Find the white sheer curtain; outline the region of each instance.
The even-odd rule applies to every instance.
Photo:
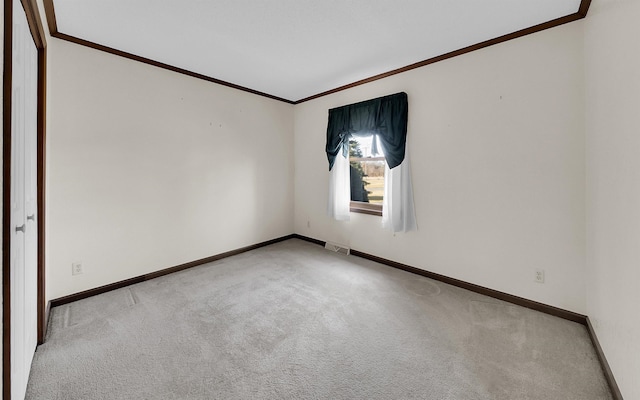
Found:
[[[405,232],[417,230],[417,224],[416,220],[408,149],[406,149],[403,162],[391,170],[385,162],[385,173],[382,226],[394,232]],[[328,215],[337,220],[346,221],[350,220],[350,168],[348,159],[340,153],[336,156],[334,165],[330,172],[329,187]]]
[[[417,223],[415,215],[415,211],[408,148],[405,151],[405,157],[401,164],[391,170],[385,162],[385,184],[383,202],[383,206],[382,225],[386,228],[390,229],[394,232],[405,232],[417,230]]]
[[[333,167],[330,172],[329,185],[328,215],[337,220],[347,221],[350,220],[350,167],[349,160],[340,153],[336,157]]]

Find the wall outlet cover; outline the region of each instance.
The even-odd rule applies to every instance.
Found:
[[[545,274],[544,270],[540,269],[536,269],[535,271],[534,280],[536,283],[544,283],[545,281]]]
[[[83,269],[82,264],[81,262],[76,262],[72,263],[72,275],[79,275],[83,273]]]

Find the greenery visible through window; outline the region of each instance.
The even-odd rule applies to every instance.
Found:
[[[384,192],[384,183],[385,159],[382,153],[382,147],[377,143],[378,154],[373,154],[372,151],[374,136],[367,137],[354,137],[349,140],[350,177],[351,185],[351,211],[358,212],[363,212],[376,215],[381,215]]]

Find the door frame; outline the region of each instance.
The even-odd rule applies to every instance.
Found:
[[[12,77],[13,55],[12,49],[13,33],[13,0],[4,0],[4,35],[3,112],[3,183],[2,214],[2,291],[3,301],[2,352],[3,356],[2,399],[11,400],[11,308],[10,275],[11,262],[10,257],[11,235],[11,152],[12,142],[11,137],[12,119]],[[40,14],[35,0],[20,0],[24,10],[38,55],[37,110],[37,237],[37,341],[39,345],[44,342],[48,314],[45,303],[45,178],[46,135],[46,92],[47,44]]]

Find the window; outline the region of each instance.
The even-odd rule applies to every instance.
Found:
[[[385,172],[385,159],[379,139],[373,136],[363,137],[353,137],[349,139],[350,183],[350,211],[381,216],[384,192]],[[377,154],[373,154],[373,140],[377,140]]]
[[[408,114],[408,98],[405,92],[398,93],[335,108],[328,110],[327,137],[325,149],[329,166],[329,187],[327,209],[328,216],[339,221],[349,221],[351,212],[359,212],[382,216],[381,221],[382,226],[396,232],[407,232],[417,229],[410,172],[406,146]],[[375,171],[379,160],[384,166],[384,172]],[[380,154],[373,149],[382,148],[379,143],[384,146],[384,154]],[[384,201],[384,208],[379,204]],[[366,148],[372,149],[368,154]],[[349,157],[350,150],[353,155]]]

